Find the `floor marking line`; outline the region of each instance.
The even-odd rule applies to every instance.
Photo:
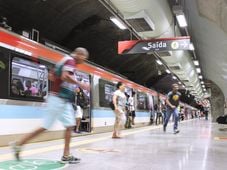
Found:
[[[23,151],[21,154],[22,157],[27,156],[53,151],[59,150],[64,148],[64,144],[57,144],[59,145],[47,146],[46,146],[42,148],[32,149]],[[104,137],[100,137],[95,139],[87,139],[83,141],[79,141],[73,142],[70,144],[70,147],[80,146],[88,144],[97,142],[102,141],[109,139],[111,139],[111,135],[108,135]],[[159,129],[164,126],[160,125],[159,126],[155,126],[143,127],[139,129],[138,130],[134,129],[127,131],[124,132],[124,136],[128,136],[130,135],[139,133],[144,132],[151,130],[154,130]],[[2,161],[9,160],[14,158],[11,152],[7,154],[0,154],[0,161]],[[185,122],[180,122],[182,123],[189,122],[187,121],[183,121]],[[168,124],[170,125],[173,124],[172,122]]]

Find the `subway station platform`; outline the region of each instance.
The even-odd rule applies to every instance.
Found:
[[[13,169],[11,170],[23,169],[36,170],[40,169],[42,170],[61,169],[74,170],[72,169],[85,170],[91,169],[96,170],[227,170],[227,164],[226,158],[227,152],[227,133],[224,126],[216,124],[200,119],[195,119],[180,123],[180,133],[176,135],[172,133],[172,123],[167,127],[167,131],[165,134],[162,130],[162,126],[149,126],[141,128],[137,128],[123,131],[124,138],[120,139],[111,139],[111,133],[107,133],[77,137],[72,139],[71,151],[76,156],[81,158],[81,162],[77,164],[69,164],[71,165],[60,164],[58,161],[61,157],[63,146],[63,140],[59,140],[29,144],[25,146],[22,155],[23,161],[18,162],[14,161],[9,147],[4,147],[0,148],[0,170]]]

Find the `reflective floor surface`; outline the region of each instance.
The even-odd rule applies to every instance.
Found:
[[[101,134],[78,137],[72,139],[72,153],[76,156],[82,158],[81,163],[64,166],[63,169],[71,170],[75,169],[82,170],[150,170],[227,170],[227,131],[223,130],[227,127],[199,119],[180,123],[180,134],[173,134],[172,129],[172,123],[167,127],[167,131],[165,134],[162,130],[162,126],[157,127],[151,126],[123,131],[124,137],[123,139],[111,139],[111,133],[105,133]],[[57,140],[55,141],[44,142],[25,145],[23,153],[23,159],[33,159],[58,160],[62,157],[63,140]],[[0,148],[0,170],[5,169],[1,164],[5,161],[14,159],[13,158],[9,147]],[[24,169],[28,168],[32,169],[32,167],[24,164]],[[14,169],[23,168],[23,165],[12,168]],[[36,163],[37,164],[43,164],[46,162]],[[33,169],[37,169],[34,166]]]

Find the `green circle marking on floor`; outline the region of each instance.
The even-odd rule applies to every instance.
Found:
[[[49,160],[37,159],[25,159],[20,161],[12,160],[8,161],[0,162],[0,170],[57,170],[65,168],[67,165],[62,163],[58,161]]]

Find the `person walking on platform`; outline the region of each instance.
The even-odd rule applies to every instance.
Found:
[[[47,104],[46,110],[44,118],[43,125],[32,132],[26,135],[20,140],[15,142],[11,142],[10,144],[14,152],[14,155],[17,160],[20,160],[20,155],[22,146],[32,139],[50,128],[57,119],[63,124],[66,129],[64,139],[65,137],[65,142],[63,155],[61,161],[65,163],[77,163],[80,159],[75,157],[70,154],[70,150],[69,145],[70,147],[71,132],[75,124],[75,120],[74,111],[71,103],[75,100],[75,85],[87,90],[90,89],[89,85],[80,82],[76,80],[74,75],[75,71],[76,64],[80,64],[84,62],[89,56],[88,52],[85,48],[79,47],[74,50],[71,54],[71,56],[65,56],[60,62],[56,64],[54,71],[49,74],[49,78],[52,82],[51,85],[52,85],[50,94],[48,95]]]
[[[178,108],[179,103],[181,94],[178,90],[179,89],[178,84],[173,84],[172,87],[172,91],[168,93],[166,101],[167,106],[166,115],[166,116],[163,127],[163,131],[166,132],[166,128],[169,120],[172,114],[173,114],[174,122],[174,134],[175,134],[179,133],[178,126],[178,122],[179,112],[177,108]]]
[[[115,120],[114,129],[113,133],[112,138],[121,138],[120,130],[121,130],[123,122],[123,117],[125,116],[126,98],[125,94],[124,93],[125,89],[125,85],[121,82],[118,82],[117,85],[117,89],[114,93],[113,98],[113,102],[115,110],[114,109],[115,116]]]
[[[156,125],[160,124],[160,119],[162,119],[162,124],[163,122],[163,117],[162,108],[162,104],[160,100],[159,100],[157,105],[156,118],[155,123]]]

